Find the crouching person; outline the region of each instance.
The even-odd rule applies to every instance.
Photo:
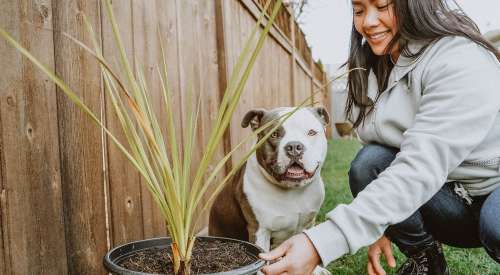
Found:
[[[390,265],[395,266],[389,240],[393,241],[409,259],[400,265],[399,274],[450,274],[439,243],[462,247],[484,247],[493,260],[500,263],[500,155],[500,53],[481,36],[475,24],[463,12],[451,9],[445,0],[353,0],[353,29],[348,67],[367,69],[350,71],[348,78],[348,95],[346,113],[365,145],[352,163],[349,175],[351,188],[355,198],[349,205],[339,205],[327,215],[327,221],[291,238],[282,245],[269,253],[260,256],[265,259],[282,259],[262,269],[265,274],[308,274],[318,264],[326,265],[346,253],[355,253],[359,248],[370,245],[369,253],[368,274],[385,274],[379,263],[380,254],[385,255]]]

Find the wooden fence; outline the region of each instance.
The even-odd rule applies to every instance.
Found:
[[[109,248],[125,242],[166,234],[165,225],[138,174],[116,148],[91,121],[59,92],[54,84],[2,39],[0,48],[0,274],[105,274],[101,259]],[[158,23],[166,41],[170,83],[175,92],[174,103],[180,115],[187,102],[185,95],[189,82],[203,101],[201,124],[197,132],[198,145],[205,142],[229,75],[245,40],[255,23],[263,0],[114,0],[113,6],[129,56],[144,69],[148,83],[159,83],[155,71],[161,57],[157,32]],[[87,16],[100,37],[105,57],[110,61],[116,60],[117,54],[102,4],[97,0],[0,0],[0,24],[46,65],[56,71],[103,120],[114,133],[120,132],[108,98],[102,95],[103,84],[96,61],[60,33],[65,32],[88,44],[92,44],[83,23],[83,13]],[[314,63],[302,33],[289,10],[283,9],[258,59],[224,143],[217,153],[219,157],[248,133],[249,129],[240,129],[239,122],[247,110],[254,107],[272,107],[296,104],[327,82],[320,65]],[[152,84],[152,97],[159,97],[158,84]],[[164,114],[160,101],[155,99],[157,112]],[[186,118],[179,116],[177,124],[181,130]],[[327,103],[325,96],[321,95],[314,100]],[[197,154],[193,166],[200,159]]]

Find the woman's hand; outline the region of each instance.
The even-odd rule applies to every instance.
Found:
[[[265,260],[270,261],[283,257],[280,260],[270,265],[264,267],[261,271],[267,275],[282,274],[310,274],[321,261],[319,256],[315,248],[312,243],[306,235],[302,233],[294,236],[284,242],[278,247],[267,253],[263,253],[258,256]]]
[[[383,253],[388,264],[392,268],[396,267],[396,263],[392,253],[391,242],[387,237],[383,236],[375,242],[369,246],[368,253],[368,262],[367,267],[368,275],[386,275],[385,271],[382,267],[380,263],[380,255]]]

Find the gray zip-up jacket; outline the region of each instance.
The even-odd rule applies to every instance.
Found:
[[[389,225],[399,223],[411,215],[437,193],[447,181],[460,181],[472,196],[488,194],[500,185],[500,65],[492,53],[465,38],[457,37],[446,37],[430,45],[420,57],[415,60],[400,56],[389,77],[388,88],[381,94],[372,111],[358,131],[360,138],[367,143],[374,142],[400,148],[399,153],[389,167],[348,205],[340,205],[327,214],[327,221],[305,231],[313,243],[325,265],[346,253],[354,253],[360,248],[371,244],[378,239]],[[371,71],[368,86],[368,95],[375,101],[378,89],[375,77]],[[422,46],[415,43],[409,46],[414,52]]]

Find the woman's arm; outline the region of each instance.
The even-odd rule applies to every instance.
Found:
[[[421,102],[413,126],[405,132],[400,152],[390,167],[380,174],[379,178],[366,187],[351,204],[339,206],[327,214],[328,220],[306,232],[321,257],[323,264],[327,264],[347,252],[355,253],[359,248],[371,244],[382,235],[387,226],[403,221],[429,200],[444,184],[449,173],[459,165],[486,136],[491,128],[500,110],[500,66],[490,53],[476,44],[464,38],[445,38],[435,44],[437,49],[424,58],[430,59],[421,78],[423,88]]]

